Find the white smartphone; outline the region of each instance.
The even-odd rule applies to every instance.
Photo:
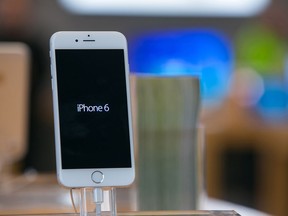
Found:
[[[58,181],[66,187],[91,187],[124,186],[131,184],[135,176],[131,111],[129,80],[129,72],[126,37],[118,32],[101,32],[93,31],[73,32],[68,31],[54,33],[50,40],[50,48],[54,117],[57,173]]]

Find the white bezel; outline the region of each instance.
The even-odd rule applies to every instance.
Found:
[[[134,181],[135,175],[135,169],[133,141],[133,136],[131,110],[129,75],[129,71],[126,39],[124,35],[118,32],[110,32],[80,31],[82,32],[74,31],[70,31],[66,32],[58,32],[52,35],[50,42],[51,72],[52,80],[54,117],[55,135],[56,157],[57,174],[58,180],[61,184],[67,187],[95,187],[118,186],[125,186],[130,184]],[[55,55],[55,49],[123,49],[124,53],[127,91],[128,113],[129,120],[130,140],[131,157],[132,167],[128,168],[90,169],[62,169],[61,156],[60,130],[59,125],[58,96]],[[104,176],[104,180],[100,183],[95,183],[91,178],[92,173],[99,170]]]

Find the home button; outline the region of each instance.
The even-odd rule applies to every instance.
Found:
[[[96,171],[92,173],[91,177],[92,181],[98,184],[102,183],[104,179],[104,174],[103,173],[99,171]]]

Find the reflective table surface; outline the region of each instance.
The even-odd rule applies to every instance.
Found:
[[[148,212],[120,212],[116,215],[121,216],[191,216],[240,216],[239,214],[234,211],[150,211],[152,212],[146,211]],[[24,214],[18,213],[20,214],[10,214],[8,215],[15,216],[20,216],[18,215],[27,216],[73,216],[77,216],[80,214],[78,213],[63,213],[57,214],[59,213],[51,214]],[[106,216],[110,216],[109,212],[104,212],[100,215]],[[87,214],[87,216],[93,216],[96,214],[93,212]]]
[[[0,215],[31,215],[70,216],[79,215],[80,190],[75,189],[71,192],[70,190],[59,185],[56,178],[55,174],[33,174],[28,174],[3,180],[0,186]],[[217,216],[226,215],[240,215],[233,211],[164,211],[137,211],[137,204],[135,204],[136,197],[133,185],[129,188],[117,188],[117,210],[119,216],[148,216],[153,215],[158,216],[170,216],[174,215],[176,216],[199,215],[213,215]],[[88,216],[95,215],[94,207],[89,207],[89,200],[92,204],[92,199],[87,198],[87,208],[90,208]],[[73,208],[71,194],[75,203],[76,209]],[[107,211],[102,214],[105,215],[111,215]],[[105,210],[105,205],[103,209]]]

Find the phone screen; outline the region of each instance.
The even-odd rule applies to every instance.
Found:
[[[97,50],[90,50],[56,49],[56,61],[59,113],[62,168],[67,169],[111,168],[131,168],[131,156],[128,113],[127,100],[127,93],[125,71],[124,50],[120,49]]]

